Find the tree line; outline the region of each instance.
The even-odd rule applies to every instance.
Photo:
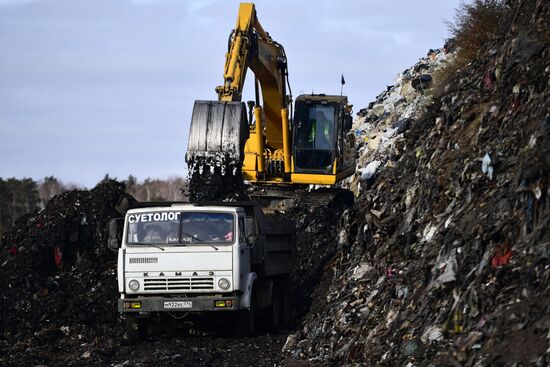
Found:
[[[53,176],[49,176],[37,181],[30,178],[19,179],[15,178],[0,178],[0,236],[12,228],[16,220],[22,215],[37,209],[43,208],[52,197],[67,191],[81,189],[74,183],[65,183]],[[187,180],[177,175],[164,180],[148,178],[142,181],[131,175],[126,179],[121,181],[126,184],[126,191],[138,201],[180,201],[186,199]],[[112,179],[108,174],[99,182]]]

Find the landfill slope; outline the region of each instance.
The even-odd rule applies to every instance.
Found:
[[[484,46],[473,61],[450,76],[443,86],[437,84],[437,70],[455,56],[442,50],[430,51],[429,55],[397,78],[396,83],[361,113],[354,126],[360,146],[359,174],[349,185],[359,194],[348,225],[340,229],[341,245],[314,294],[315,301],[298,331],[288,337],[284,350],[290,366],[297,358],[318,364],[384,366],[546,366],[550,364],[549,229],[550,119],[549,102],[550,66],[550,3],[541,1],[509,2],[505,23],[509,26],[496,41]],[[420,75],[427,84],[418,89]]]

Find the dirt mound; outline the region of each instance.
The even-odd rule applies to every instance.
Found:
[[[116,310],[116,254],[106,248],[107,224],[110,218],[122,216],[133,199],[124,192],[124,185],[113,180],[100,184],[90,191],[76,190],[64,193],[53,198],[43,210],[28,214],[19,219],[12,231],[4,235],[1,241],[0,268],[1,329],[3,333],[0,359],[1,365],[14,364],[29,365],[49,362],[52,357],[62,361],[66,352],[72,361],[80,343],[96,343],[98,335],[117,336],[118,316]]]
[[[315,297],[323,301],[312,307],[299,331],[289,337],[285,350],[292,357],[325,363],[388,366],[421,366],[546,365],[550,363],[548,336],[550,325],[549,279],[550,217],[549,194],[550,150],[549,75],[550,45],[548,36],[550,4],[539,1],[512,2],[508,11],[509,31],[480,51],[475,60],[454,74],[440,95],[434,95],[432,102],[420,104],[423,111],[402,130],[402,138],[389,141],[383,155],[376,144],[363,150],[364,182],[371,178],[369,185],[356,185],[359,196],[355,207],[356,229],[344,227],[354,240],[331,260]],[[394,121],[387,121],[391,113],[381,118],[384,109],[373,112],[376,103],[362,113],[366,117],[376,115],[366,133],[382,124],[389,126],[400,119],[398,111]],[[376,159],[380,161],[376,168],[367,170],[367,165]]]

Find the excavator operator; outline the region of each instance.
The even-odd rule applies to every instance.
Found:
[[[315,149],[324,149],[331,150],[332,132],[332,121],[328,119],[323,111],[317,109],[316,114],[316,119],[312,121],[311,130],[308,141],[310,142]]]

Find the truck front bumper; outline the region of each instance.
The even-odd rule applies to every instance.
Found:
[[[154,297],[142,297],[123,299],[118,299],[118,311],[121,313],[138,313],[161,312],[189,312],[212,311],[229,311],[239,309],[240,296],[227,297],[211,296],[187,297],[181,297],[173,298],[152,296]]]

